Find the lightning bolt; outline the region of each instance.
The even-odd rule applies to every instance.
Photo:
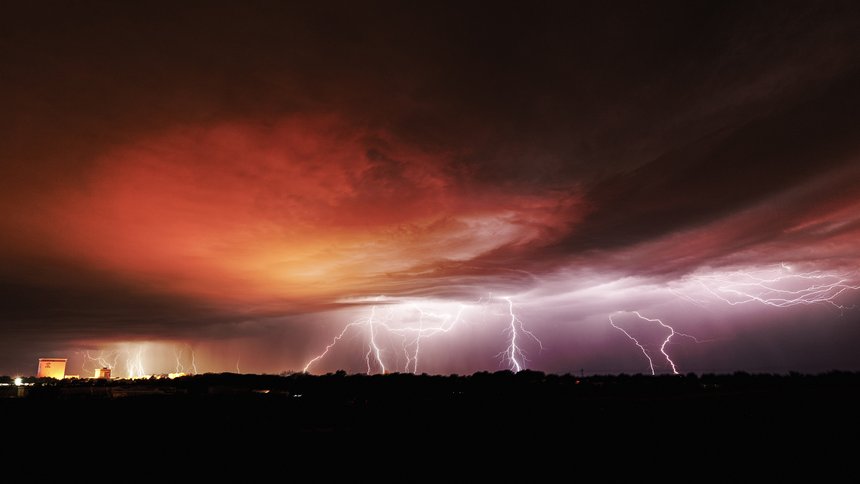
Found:
[[[181,362],[181,359],[183,350],[180,346],[178,349],[174,348],[174,352],[176,360],[176,362],[175,373],[180,374],[180,373],[184,373],[184,366]]]
[[[847,273],[838,273],[819,271],[797,272],[789,265],[782,262],[778,268],[765,271],[734,271],[699,277],[695,280],[706,292],[724,303],[733,306],[751,303],[758,303],[774,307],[786,308],[800,305],[829,304],[840,310],[852,308],[837,302],[837,298],[847,291],[860,289],[860,285],[852,285],[852,275]]]
[[[140,378],[146,375],[143,364],[144,345],[140,344],[135,351],[130,350],[112,351],[99,351],[98,354],[93,354],[88,350],[83,353],[85,360],[82,366],[83,374],[92,374],[93,370],[88,368],[87,362],[95,363],[97,368],[109,368],[113,370],[118,366],[117,363],[121,355],[125,355],[125,360],[126,378]]]
[[[643,316],[637,311],[629,312],[642,320],[655,323],[664,328],[669,330],[669,333],[663,341],[659,348],[660,352],[668,363],[671,369],[673,374],[679,374],[677,366],[666,350],[673,337],[680,336],[688,338],[698,343],[702,341],[686,333],[677,332],[674,328],[658,318],[650,318]],[[626,330],[617,324],[613,318],[613,316],[624,313],[624,311],[620,311],[609,315],[609,321],[611,326],[620,331],[638,347],[646,358],[649,364],[650,371],[652,375],[656,374],[654,362],[647,349],[638,339],[633,336]]]
[[[389,308],[386,314],[380,315],[377,306],[372,306],[368,317],[360,318],[347,324],[320,353],[309,360],[303,368],[303,372],[308,372],[312,366],[328,355],[351,331],[366,330],[367,346],[364,354],[366,371],[369,375],[375,371],[385,373],[391,365],[386,365],[385,355],[402,354],[405,363],[402,367],[405,372],[417,373],[421,358],[422,342],[432,337],[448,333],[463,323],[463,312],[467,306],[461,304],[455,313],[440,313],[428,310],[416,304],[398,306],[399,309],[405,307],[418,316],[413,320],[394,320],[394,309]],[[524,350],[520,346],[523,339],[531,339],[543,350],[542,343],[533,333],[525,328],[523,322],[516,314],[511,297],[499,298],[507,303],[509,319],[506,330],[509,335],[508,347],[499,354],[511,370],[517,372],[525,368],[527,361]],[[394,337],[400,344],[400,352],[386,352],[382,337],[383,333]],[[391,342],[390,336],[385,341]]]
[[[385,329],[394,334],[401,336],[404,353],[406,360],[404,371],[409,372],[412,365],[411,373],[417,373],[422,339],[449,332],[460,322],[464,306],[460,305],[458,310],[452,319],[451,314],[444,314],[428,311],[413,303],[410,307],[419,314],[417,326],[406,325],[401,327],[393,327],[387,320],[384,324]],[[414,348],[411,354],[408,350],[409,345]],[[435,325],[427,320],[438,322]]]
[[[509,368],[514,372],[519,372],[524,368],[527,361],[525,354],[518,343],[518,335],[522,334],[531,338],[538,344],[541,350],[543,350],[543,346],[540,340],[532,333],[524,328],[522,322],[514,311],[513,300],[509,297],[502,297],[508,304],[508,313],[510,317],[509,325],[507,330],[510,336],[508,347],[498,355],[508,362]]]
[[[186,349],[188,350],[188,357],[185,359],[190,359],[189,364],[193,372],[192,374],[197,374],[196,357],[193,348],[190,344],[186,344],[183,346],[174,346],[175,366],[175,374],[186,374],[186,366],[183,362],[183,355]]]
[[[385,374],[386,370],[381,354],[381,350],[376,340],[376,331],[375,329],[376,325],[374,320],[375,318],[376,306],[371,306],[371,314],[369,320],[369,326],[370,338],[368,351],[365,358],[367,363],[367,374],[371,374],[371,365],[370,360],[371,352],[375,357],[376,361],[382,373]]]
[[[87,375],[93,375],[95,370],[98,368],[108,368],[112,369],[116,367],[119,354],[116,352],[109,353],[112,355],[112,361],[109,361],[103,350],[96,355],[91,354],[90,350],[83,351],[84,361],[82,364],[82,376]],[[93,362],[96,364],[96,368],[91,369],[87,369],[87,362]]]
[[[352,327],[357,326],[363,324],[361,319],[350,323],[345,326],[341,332],[341,333],[336,336],[330,344],[326,346],[323,352],[318,355],[307,362],[303,369],[303,373],[307,373],[312,365],[326,356],[331,349],[339,342]]]
[[[412,372],[417,374],[418,360],[420,352],[420,344],[423,333],[425,312],[417,308],[420,312],[418,333],[415,339],[414,348],[414,352],[410,359],[409,353],[406,353],[406,366],[405,371],[409,372],[409,368],[410,360],[413,364]],[[406,349],[404,346],[404,350]]]
[[[139,344],[136,352],[129,351],[127,354],[126,365],[128,377],[133,379],[146,377],[147,373],[144,368],[143,364],[144,344]]]

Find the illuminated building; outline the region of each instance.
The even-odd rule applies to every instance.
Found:
[[[93,378],[98,379],[110,379],[111,377],[111,369],[106,367],[102,367],[104,368],[99,368],[95,369],[94,376]]]
[[[40,358],[37,376],[39,378],[48,378],[63,379],[65,375],[65,370],[67,359],[65,358]]]

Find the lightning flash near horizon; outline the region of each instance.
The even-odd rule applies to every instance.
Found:
[[[0,61],[12,74],[0,76],[4,126],[0,135],[0,376],[31,371],[39,357],[65,358],[73,374],[110,366],[117,378],[215,372],[471,373],[491,370],[599,373],[647,373],[860,370],[860,68],[860,2],[656,2],[643,10],[637,2],[326,2],[265,2],[265,8],[242,2],[166,2],[163,8],[146,2],[54,2],[6,2],[0,38]]]
[[[119,377],[132,379],[143,378],[149,376],[144,365],[145,347],[146,343],[140,343],[132,346],[116,350],[100,350],[96,352],[91,350],[86,350],[82,352],[83,362],[81,367],[83,376],[92,374],[95,369],[102,368],[107,368],[115,371],[122,368],[123,374],[113,373],[114,378]],[[123,365],[118,364],[122,358]],[[91,368],[89,364],[95,364]]]
[[[583,307],[596,300],[606,300],[590,311],[571,317],[565,325],[574,331],[590,317],[608,318],[610,326],[628,339],[644,357],[648,374],[681,374],[686,360],[697,353],[683,343],[710,343],[701,350],[706,351],[733,336],[716,336],[702,324],[715,313],[744,311],[744,307],[755,305],[774,311],[796,310],[800,306],[835,308],[843,315],[854,309],[847,301],[849,292],[860,290],[855,272],[812,270],[781,264],[773,266],[700,270],[661,284],[645,279],[594,279],[589,286],[559,296],[572,308]],[[382,296],[342,300],[356,308],[333,311],[332,317],[353,316],[320,350],[301,365],[301,372],[319,371],[323,368],[360,368],[367,374],[436,372],[440,368],[439,357],[461,357],[490,364],[493,355],[500,360],[499,367],[515,372],[542,366],[544,346],[539,335],[547,331],[547,326],[525,325],[515,300],[526,300],[532,311],[558,305],[559,300],[533,294],[522,293],[516,296],[488,296],[468,302],[457,302],[443,299],[412,299]],[[128,342],[97,350],[81,351],[83,374],[91,374],[94,367],[112,368],[117,378],[137,378],[166,373],[168,357],[174,374],[196,374],[213,370],[211,354],[230,354],[204,347],[204,363],[201,369],[195,346],[187,342]],[[502,350],[493,353],[479,352],[468,342],[475,337],[498,344]],[[641,308],[599,313],[602,308],[635,300],[647,301]],[[240,372],[241,353],[233,353],[229,371]],[[689,302],[696,310],[684,309],[676,304],[678,300]],[[684,347],[685,352],[680,361],[672,350]]]
[[[692,275],[683,279],[679,287],[669,287],[672,293],[704,310],[713,302],[730,306],[737,306],[752,303],[781,309],[804,305],[828,305],[840,310],[840,314],[854,306],[840,303],[838,297],[847,291],[860,290],[860,285],[855,284],[856,273],[817,270],[800,271],[785,262],[775,267],[718,271]],[[670,331],[659,345],[659,352],[666,361],[673,374],[679,374],[678,367],[667,351],[673,337],[680,336],[698,343],[703,341],[693,336],[680,332],[661,319],[644,317],[639,311],[618,311],[608,316],[610,325],[621,332],[637,346],[647,360],[651,375],[655,375],[657,370],[648,345],[619,324],[614,317],[626,313],[633,314],[640,320],[656,324]]]
[[[841,310],[851,308],[838,302],[837,298],[847,291],[860,289],[860,285],[851,284],[852,279],[856,277],[856,273],[832,272],[818,270],[802,272],[798,272],[788,264],[782,263],[777,267],[764,270],[751,271],[735,270],[696,277],[695,279],[707,293],[722,302],[732,306],[750,303],[758,303],[779,308],[787,308],[800,305],[827,304]]]
[[[367,374],[378,373],[388,373],[394,368],[404,372],[418,373],[421,354],[422,342],[440,335],[450,333],[464,323],[463,311],[469,306],[482,307],[485,313],[490,302],[504,302],[510,319],[506,321],[506,332],[508,336],[507,348],[498,354],[509,369],[517,373],[525,368],[528,361],[521,340],[527,338],[535,343],[539,349],[544,349],[541,341],[530,331],[524,327],[523,323],[514,310],[514,303],[511,297],[491,297],[476,305],[459,304],[455,311],[446,312],[427,308],[416,302],[389,305],[380,317],[376,304],[370,307],[369,315],[357,319],[347,324],[343,328],[323,350],[304,365],[303,372],[309,372],[311,367],[327,356],[347,335],[352,330],[364,332],[366,340],[366,351],[364,355]],[[383,336],[387,337],[387,347],[382,341]]]
[[[78,352],[82,360],[81,367],[82,376],[92,375],[97,368],[106,368],[111,369],[113,378],[140,379],[156,375],[194,375],[199,373],[197,365],[196,353],[192,345],[188,343],[180,344],[145,342],[137,343],[124,343],[116,345],[108,349],[92,350],[84,350]],[[172,374],[165,364],[164,357],[168,351],[172,351],[173,363]]]
[[[649,318],[642,315],[637,311],[629,312],[634,315],[639,319],[647,322],[656,323],[663,328],[667,329],[669,332],[659,346],[659,351],[663,356],[669,365],[673,374],[679,374],[676,364],[667,352],[667,347],[675,335],[691,339],[695,342],[701,342],[697,338],[688,334],[676,331],[675,328],[667,324],[659,318]],[[655,375],[656,372],[653,360],[646,345],[642,343],[628,331],[617,324],[613,317],[626,312],[620,311],[609,315],[610,325],[620,331],[638,347],[646,358],[648,362],[651,375]]]
[[[540,340],[531,332],[523,327],[523,323],[515,313],[512,299],[509,297],[502,297],[508,304],[508,310],[510,318],[508,330],[510,337],[508,348],[499,354],[503,360],[507,362],[511,370],[516,373],[523,369],[528,360],[517,340],[518,335],[523,335],[528,337],[537,343],[540,349],[543,350],[543,346]]]

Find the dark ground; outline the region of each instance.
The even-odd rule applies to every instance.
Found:
[[[520,458],[537,457],[559,465],[598,466],[608,472],[665,472],[664,466],[707,466],[710,473],[728,466],[773,467],[789,474],[798,465],[811,465],[820,478],[823,471],[853,476],[860,425],[860,374],[836,372],[813,376],[797,375],[608,376],[576,377],[525,371],[515,375],[509,372],[481,373],[466,377],[396,375],[368,376],[338,374],[321,376],[200,375],[173,380],[101,381],[39,381],[18,398],[16,386],[0,386],[0,415],[4,415],[4,432],[24,442],[62,442],[66,452],[84,455],[102,450],[112,456],[161,459],[192,455],[223,456],[235,463],[258,458],[268,462],[302,451],[317,455],[362,455],[381,460],[410,456],[426,463],[479,462],[486,454],[494,456],[492,466],[521,466]]]

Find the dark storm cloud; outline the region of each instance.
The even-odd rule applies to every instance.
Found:
[[[857,2],[399,2],[95,2],[21,2],[4,6],[0,20],[0,226],[0,338],[15,342],[45,332],[95,338],[108,334],[177,336],[246,320],[248,312],[177,294],[136,274],[89,267],[73,249],[51,249],[29,225],[55,189],[88,192],[104,155],[175,129],[237,123],[267,127],[291,115],[335,115],[360,132],[386,132],[399,145],[436,156],[439,167],[465,193],[493,190],[514,196],[582,196],[581,204],[560,204],[556,210],[585,211],[552,240],[500,246],[465,261],[441,262],[379,277],[367,290],[436,297],[477,296],[475,286],[504,290],[541,284],[541,277],[567,263],[604,265],[634,273],[682,272],[778,240],[810,246],[856,227],[857,221],[784,234],[793,224],[856,200],[857,172],[846,170],[860,155],[860,21]],[[713,244],[647,258],[621,257],[623,251],[684,231],[703,230],[769,201],[780,200],[782,209],[749,219],[755,229],[713,229]],[[363,139],[363,154],[376,165],[362,179],[379,186],[400,183],[405,165],[377,139]],[[785,195],[814,180],[819,185],[810,195]],[[253,319],[278,314],[285,308],[265,308],[250,312]]]
[[[3,329],[16,336],[30,338],[56,338],[97,339],[114,334],[119,330],[130,337],[160,335],[189,336],[210,327],[239,320],[241,316],[219,307],[161,292],[155,287],[80,265],[57,259],[29,260],[20,259],[0,270],[0,319],[4,322]]]
[[[727,128],[672,151],[632,171],[606,178],[590,190],[587,200],[595,206],[582,225],[568,240],[572,248],[609,248],[628,245],[660,236],[673,231],[708,222],[764,200],[778,193],[826,174],[839,167],[855,163],[860,150],[860,121],[856,115],[860,107],[860,94],[856,90],[860,77],[859,71],[849,73],[797,105],[767,113],[738,127]]]
[[[433,151],[455,149],[475,179],[489,183],[548,184],[633,166],[729,125],[746,122],[839,72],[857,55],[855,20],[850,2],[807,5],[689,2],[663,3],[658,6],[604,2],[497,4],[489,11],[485,5],[452,3],[414,5],[392,2],[308,4],[258,1],[251,6],[230,2],[120,4],[98,1],[66,5],[48,3],[17,6],[5,18],[0,39],[4,64],[3,155],[30,161],[3,167],[17,175],[38,178],[32,171],[45,164],[62,170],[58,176],[78,174],[94,152],[173,125],[241,118],[265,119],[303,111],[346,111],[353,122],[389,127],[405,140]]]

